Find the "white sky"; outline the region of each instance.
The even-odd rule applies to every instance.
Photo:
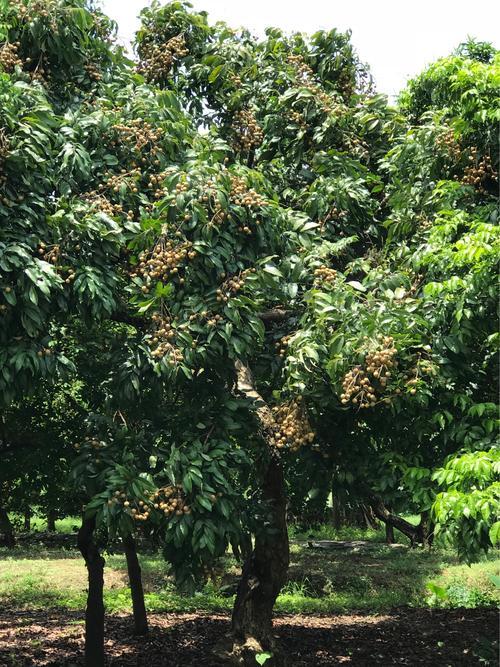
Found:
[[[319,29],[351,29],[353,44],[363,60],[369,63],[379,91],[393,96],[400,91],[409,77],[417,74],[428,64],[439,57],[447,55],[468,36],[493,43],[498,47],[500,39],[500,1],[491,0],[348,0],[190,0],[196,10],[207,10],[212,21],[223,20],[233,27],[245,26],[260,35],[267,26],[277,26],[288,32],[294,31],[313,32]],[[119,23],[119,40],[125,44],[129,42],[138,26],[137,14],[150,0],[101,0],[104,11]]]

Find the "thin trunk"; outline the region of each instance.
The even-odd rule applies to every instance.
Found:
[[[133,604],[134,632],[137,635],[144,635],[148,633],[148,622],[145,604],[141,573],[141,569],[137,555],[135,540],[132,536],[128,536],[124,541],[125,554],[127,562],[128,574]]]
[[[0,531],[3,535],[1,542],[4,546],[9,547],[15,546],[16,542],[13,527],[8,514],[6,510],[2,507],[0,507]]]
[[[56,532],[56,527],[55,523],[56,519],[56,512],[53,510],[49,510],[47,514],[47,531],[50,532]]]
[[[24,511],[24,531],[26,532],[30,532],[31,528],[31,511],[29,508]]]
[[[104,667],[105,662],[104,647],[104,614],[103,591],[104,580],[103,576],[105,563],[93,539],[95,527],[95,517],[84,519],[78,534],[78,547],[85,561],[88,572],[88,580],[89,584],[85,620],[85,667]]]

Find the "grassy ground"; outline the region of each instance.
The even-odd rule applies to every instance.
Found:
[[[288,582],[277,601],[276,612],[323,614],[360,611],[383,612],[399,606],[415,606],[474,607],[498,604],[500,597],[492,578],[500,573],[500,560],[493,555],[470,567],[458,563],[453,553],[439,546],[430,552],[402,545],[389,547],[382,543],[383,533],[358,529],[334,531],[329,527],[321,527],[311,532],[292,531],[291,562]],[[80,609],[85,605],[86,572],[79,554],[72,550],[36,548],[0,549],[0,602],[23,605],[32,609],[53,606]],[[239,567],[232,557],[227,556],[216,574],[199,593],[192,596],[181,596],[175,592],[169,567],[159,555],[141,555],[147,606],[150,611],[215,611],[228,610],[232,607],[234,586],[239,574]],[[108,611],[128,611],[131,606],[130,594],[127,587],[126,564],[123,555],[106,555],[105,599]],[[316,539],[369,540],[368,546],[347,550],[329,550],[311,549],[299,540]]]

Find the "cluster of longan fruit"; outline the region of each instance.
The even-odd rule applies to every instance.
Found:
[[[135,168],[127,172],[128,171],[124,169],[121,170],[120,174],[113,174],[107,171],[105,175],[107,179],[100,189],[109,189],[116,193],[118,193],[123,185],[134,193],[138,193],[138,188],[135,183],[136,179],[143,175],[139,168]]]
[[[346,373],[342,382],[343,392],[340,397],[342,404],[352,403],[362,408],[374,407],[377,402],[377,390],[373,384],[378,383],[379,389],[383,391],[392,375],[391,369],[397,366],[396,356],[399,350],[394,346],[394,340],[392,336],[385,336],[379,335],[377,347],[367,352],[364,365],[358,365]],[[384,402],[390,402],[390,398],[385,398]]]
[[[101,441],[94,437],[95,438],[87,438],[84,442],[80,443],[75,443],[74,447],[78,452],[84,447],[89,447],[94,450],[97,451],[106,447],[106,442]]]
[[[135,500],[130,501],[124,491],[117,490],[108,501],[108,506],[118,505],[122,505],[126,511],[134,520],[143,521],[147,520],[150,515],[150,509],[147,503],[142,500],[137,501]]]
[[[189,316],[189,321],[194,321],[201,318],[205,319],[207,326],[211,327],[215,326],[225,319],[219,314],[214,314],[212,315],[207,312],[209,311],[203,311],[200,313],[194,313]]]
[[[173,515],[180,516],[191,513],[191,508],[187,503],[184,495],[182,485],[168,485],[157,490],[153,497],[153,505],[155,509],[162,511],[165,516],[169,517]]]
[[[252,188],[249,188],[243,179],[237,176],[231,176],[231,190],[230,197],[234,204],[247,207],[254,208],[262,207],[266,204],[266,200]]]
[[[306,64],[304,59],[302,55],[288,54],[287,59],[288,63],[293,67],[296,73],[298,79],[308,79],[313,77],[313,70]]]
[[[164,181],[168,174],[167,170],[156,174],[150,175],[149,178],[148,186],[154,190],[153,194],[157,200],[165,195],[165,190],[162,185]],[[179,191],[176,186],[176,191],[179,192]]]
[[[175,330],[172,326],[168,317],[160,313],[153,313],[152,318],[154,328],[150,337],[146,341],[151,350],[152,358],[162,358],[168,355],[169,362],[173,365],[183,360],[183,356],[181,351],[173,345],[171,341],[175,338]]]
[[[328,214],[328,219],[331,220],[345,221],[347,218],[347,212],[340,209],[335,206],[333,206],[330,210]]]
[[[82,197],[83,199],[103,213],[111,217],[119,217],[125,215],[129,220],[133,220],[134,216],[134,212],[131,210],[125,212],[123,205],[119,203],[112,203],[105,197],[99,194],[95,191],[91,191]]]
[[[241,77],[235,74],[231,74],[233,75],[230,75],[229,80],[234,87],[238,89],[242,86],[242,81]]]
[[[444,149],[452,160],[457,163],[460,160],[462,152],[459,142],[456,140],[454,132],[452,129],[449,129],[444,132],[438,135],[436,139],[436,142],[439,147]]]
[[[359,405],[360,408],[366,408],[375,406],[377,401],[375,390],[365,370],[360,366],[356,366],[346,373],[342,382],[343,392],[340,397],[342,405],[351,402],[355,405]]]
[[[255,268],[253,269],[247,269],[243,271],[238,275],[225,281],[217,291],[216,295],[217,301],[226,303],[229,300],[230,296],[237,294],[245,285],[245,278],[251,273],[257,272]]]
[[[10,73],[14,71],[17,66],[23,68],[23,62],[18,55],[18,51],[20,46],[19,42],[12,43],[6,42],[0,49],[0,66],[3,71]]]
[[[314,281],[315,285],[333,284],[335,282],[337,275],[337,271],[326,266],[322,265],[314,270]]]
[[[50,263],[55,264],[59,261],[61,254],[61,250],[59,245],[57,244],[47,246],[42,240],[38,245],[37,251],[40,256],[46,261]]]
[[[146,285],[143,285],[142,290],[145,294],[149,292],[149,285],[152,281],[167,280],[173,275],[177,275],[181,264],[188,259],[193,260],[196,256],[196,251],[192,250],[192,244],[189,240],[181,243],[176,243],[172,240],[161,239],[155,246],[151,252],[141,252],[139,256],[139,263],[129,275],[133,278],[140,276],[146,281]]]
[[[397,348],[394,345],[394,338],[391,336],[384,336],[379,338],[381,344],[378,348],[367,353],[365,363],[367,371],[382,382],[384,378],[391,377],[389,369],[395,366],[396,363],[395,358],[398,352]]]
[[[253,111],[248,109],[236,111],[233,118],[232,129],[235,136],[234,145],[235,150],[240,151],[248,151],[259,146],[262,142],[264,137],[263,131],[257,122]]]
[[[179,181],[176,185],[175,189],[176,193],[177,194],[181,194],[188,191],[189,189],[189,184],[185,181]],[[208,200],[208,196],[207,195],[205,200],[206,202]]]
[[[292,123],[296,124],[297,125],[302,128],[308,127],[305,119],[303,115],[299,112],[295,110],[291,110],[289,113],[289,117]]]
[[[133,149],[139,152],[149,145],[149,152],[156,154],[157,150],[155,144],[162,139],[165,131],[161,128],[156,128],[148,122],[140,118],[131,120],[129,125],[117,123],[113,127],[117,132],[123,142],[130,144]]]
[[[279,356],[283,358],[286,354],[288,348],[289,342],[292,336],[293,335],[287,335],[285,336],[284,336],[279,340],[275,343],[275,347],[279,355]]]
[[[483,194],[487,193],[483,185],[484,181],[488,179],[495,180],[497,179],[497,174],[492,165],[490,156],[486,155],[479,159],[477,153],[477,148],[472,146],[469,158],[470,164],[465,168],[463,177],[461,182],[466,185],[473,185]]]
[[[100,69],[93,63],[88,63],[84,65],[84,68],[88,75],[90,79],[94,80],[95,81],[101,81],[102,79],[102,74]]]
[[[44,347],[37,351],[37,355],[40,359],[41,358],[53,355],[52,354],[52,350],[50,348]]]
[[[287,60],[293,67],[296,73],[297,78],[300,85],[308,90],[316,97],[322,108],[327,114],[333,111],[335,107],[333,101],[327,93],[321,89],[321,87],[312,80],[314,74],[312,69],[306,64],[303,57],[299,55],[290,54],[287,58]]]
[[[44,18],[48,18],[50,10],[54,8],[56,4],[54,0],[32,0],[28,5],[24,4],[23,0],[9,0],[10,4],[16,7],[22,16],[28,18],[27,15],[31,17],[40,16]]]
[[[302,402],[298,398],[274,407],[272,409],[275,424],[271,441],[278,449],[288,448],[293,452],[297,451],[301,446],[312,443],[315,437],[314,433],[307,418]]]
[[[152,82],[159,81],[164,78],[169,71],[175,59],[183,57],[189,54],[184,37],[181,34],[172,38],[168,42],[159,45],[155,44],[149,45],[143,48],[144,57],[139,64],[138,71],[144,74],[147,80]]]

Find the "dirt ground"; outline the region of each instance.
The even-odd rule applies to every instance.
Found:
[[[497,638],[498,613],[494,610],[429,610],[404,608],[379,616],[357,615],[329,617],[291,616],[277,618],[275,622],[276,635],[288,653],[290,667],[323,667],[348,663],[353,666],[422,665],[458,667],[462,665],[497,665],[492,642]],[[178,667],[220,667],[220,663],[211,653],[214,646],[229,630],[229,618],[223,615],[181,614],[151,614],[150,618],[151,630],[148,639],[132,637],[131,618],[123,616],[107,616],[106,647],[109,665],[115,667]],[[0,612],[0,667],[82,666],[83,632],[83,617],[81,612],[55,611],[23,611],[4,607]]]

